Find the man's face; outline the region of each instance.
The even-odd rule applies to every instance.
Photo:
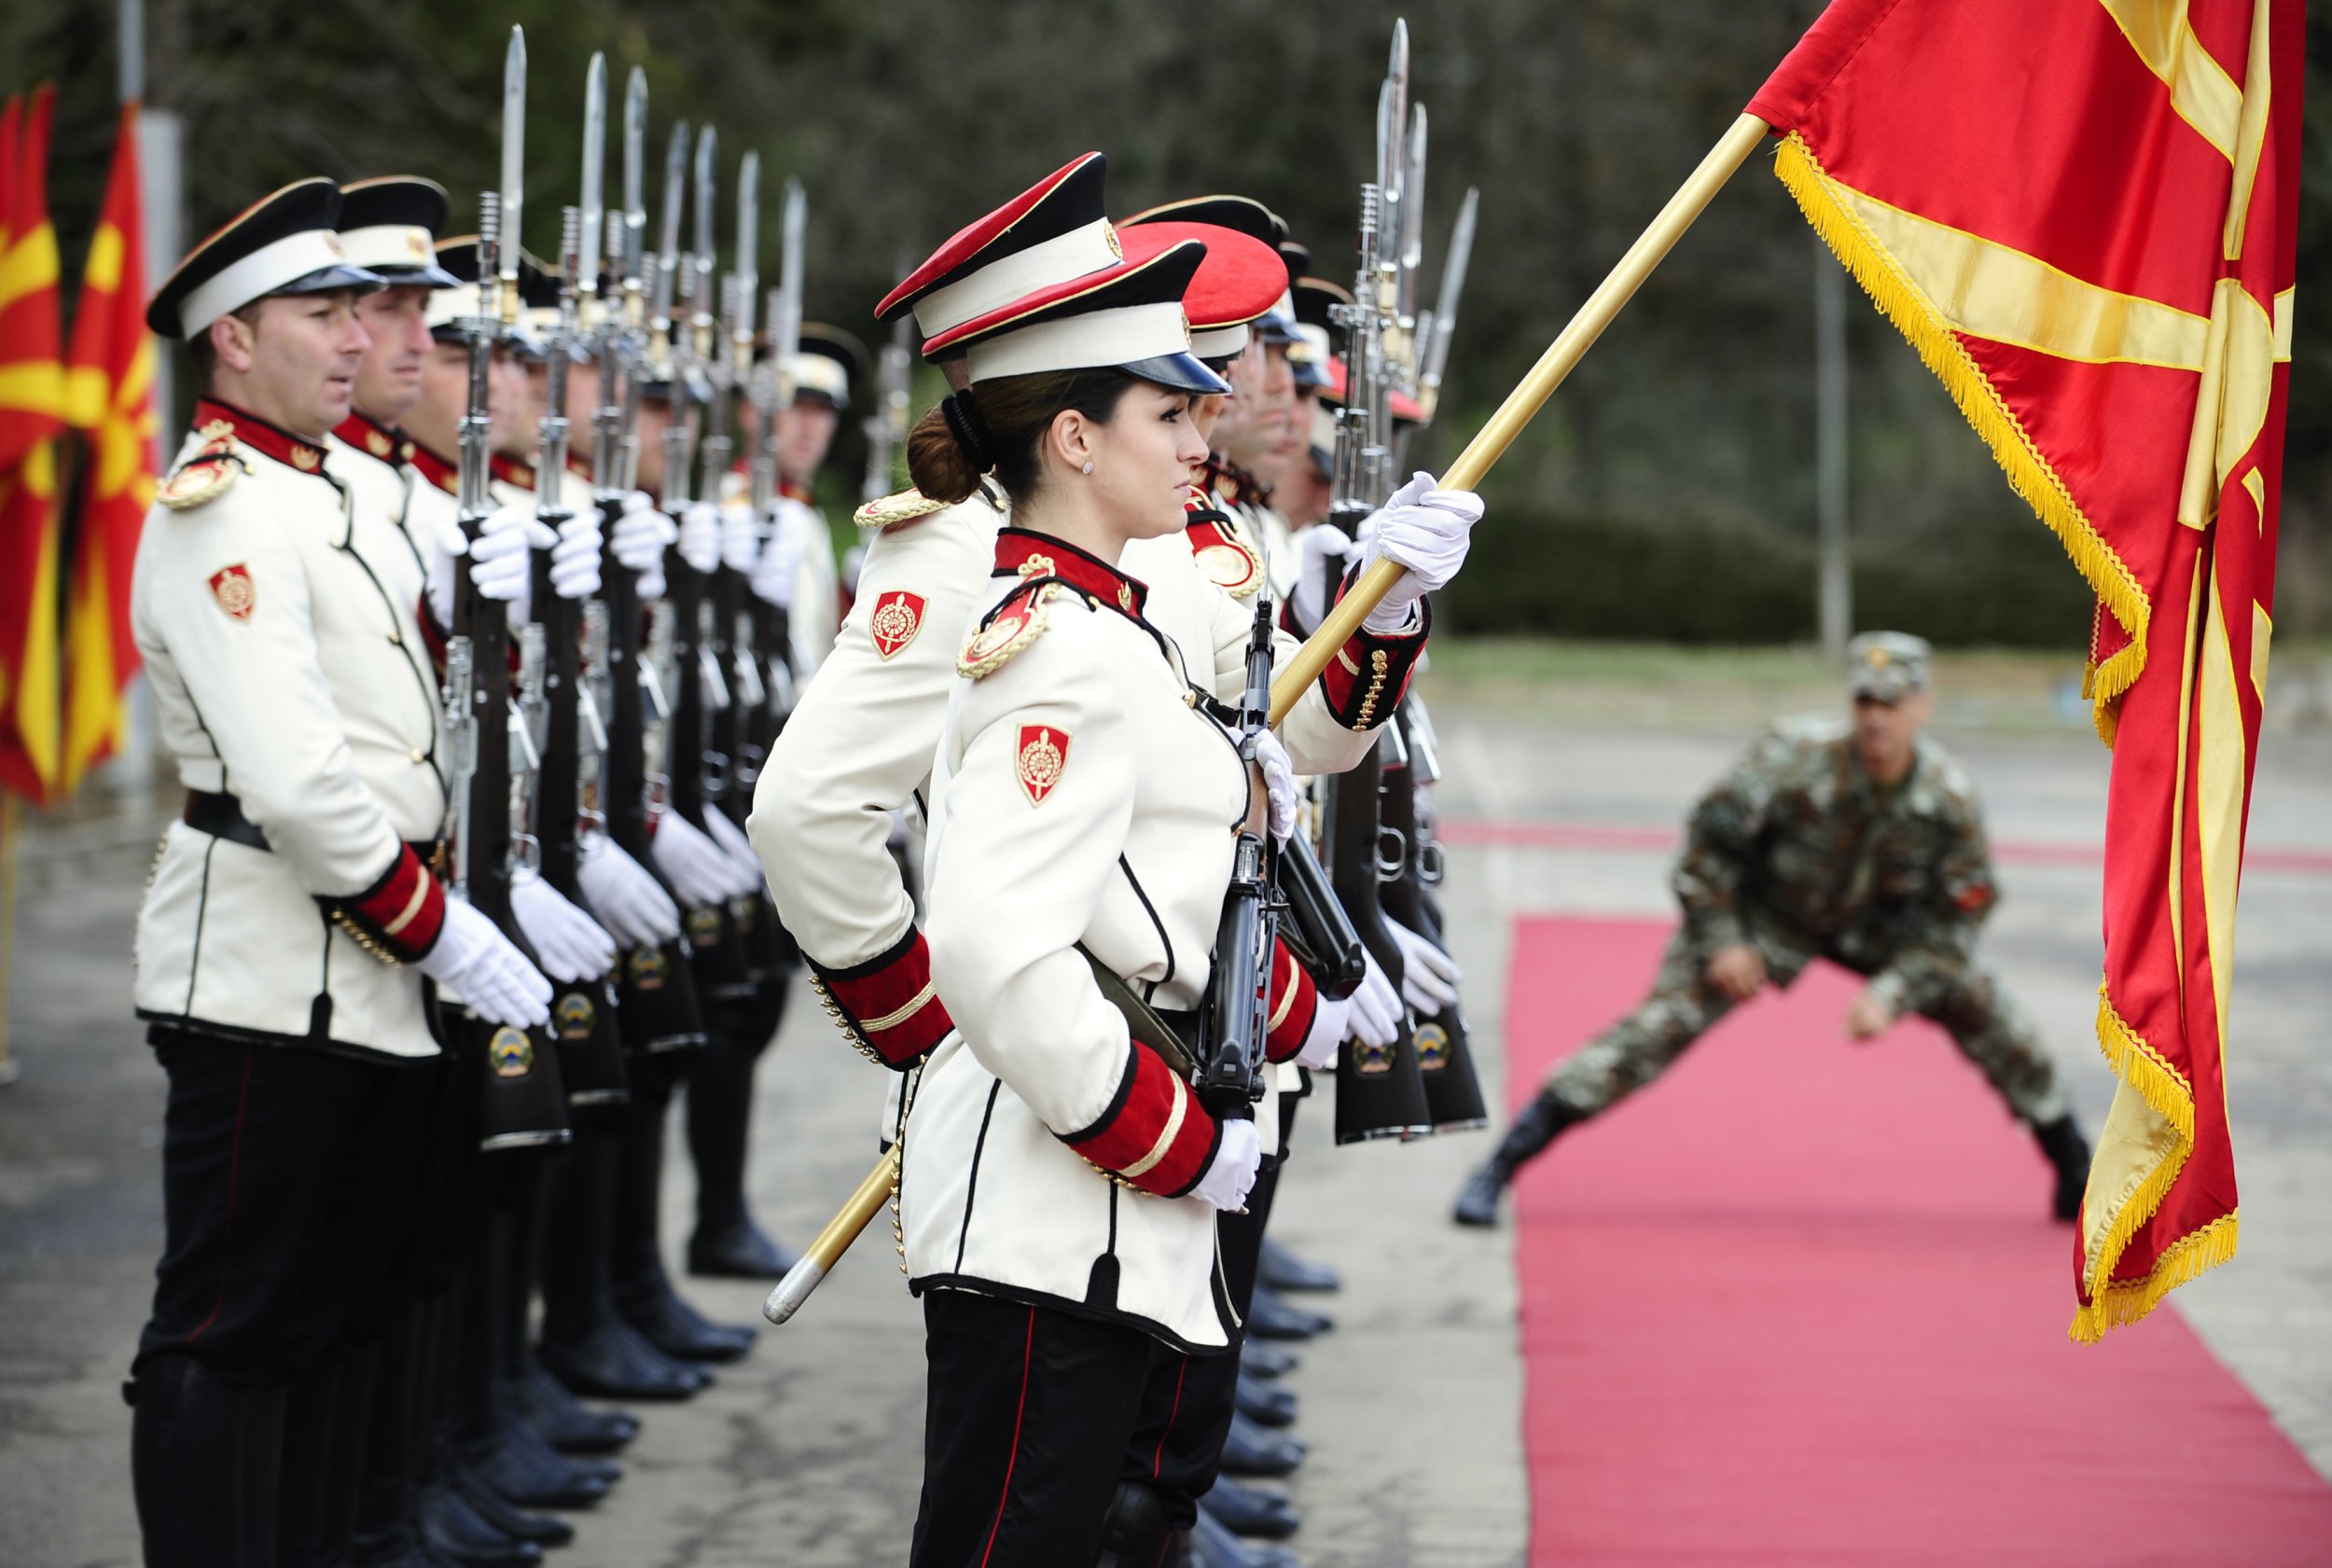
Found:
[[[319,438],[348,418],[359,369],[371,340],[357,314],[355,292],[342,289],[326,293],[267,298],[250,322],[230,314],[211,327],[220,368],[234,378],[236,396],[253,413],[296,434]]]
[[[355,312],[371,340],[358,370],[353,397],[354,408],[378,423],[394,426],[403,422],[421,395],[423,367],[430,356],[433,342],[425,320],[428,288],[401,284],[358,298]]]
[[[1284,458],[1292,429],[1295,401],[1293,374],[1283,344],[1263,349],[1252,382],[1252,395],[1242,395],[1246,407],[1237,445],[1229,451],[1234,460],[1270,481],[1274,465]]]
[[[638,488],[652,496],[661,496],[664,472],[663,436],[671,424],[672,406],[667,400],[643,398],[640,404],[636,424],[637,453],[634,478]]]
[[[421,364],[418,395],[405,421],[408,430],[425,446],[444,459],[455,457],[459,425],[466,410],[468,393],[468,350],[458,341],[435,341]]]
[[[1923,690],[1907,696],[1893,704],[1867,695],[1854,700],[1854,742],[1859,759],[1867,774],[1882,783],[1896,783],[1909,772],[1917,739],[1932,714],[1932,693]]]
[[[823,398],[801,397],[777,414],[777,438],[780,467],[784,476],[799,484],[810,484],[824,463],[839,424],[839,411]]]
[[[1275,500],[1292,528],[1300,529],[1326,517],[1330,508],[1332,491],[1330,483],[1312,462],[1308,448],[1298,459],[1288,464],[1277,485]]]

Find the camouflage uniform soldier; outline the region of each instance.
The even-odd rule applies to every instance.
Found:
[[[1498,1197],[1517,1170],[1558,1134],[1653,1081],[1713,1024],[1769,983],[1786,988],[1816,956],[1869,978],[1847,1015],[1849,1034],[1868,1040],[1907,1012],[1937,1021],[2037,1138],[2057,1170],[2056,1214],[2072,1219],[2088,1178],[2089,1150],[2033,1024],[1975,951],[1978,931],[1997,898],[1978,797],[1963,768],[1921,730],[1931,712],[1928,645],[1907,634],[1878,632],[1858,637],[1851,648],[1853,726],[1816,720],[1784,725],[1759,742],[1696,806],[1673,883],[1685,916],[1644,1004],[1551,1071],[1544,1088],[1460,1196],[1454,1215],[1462,1225],[1493,1225]]]

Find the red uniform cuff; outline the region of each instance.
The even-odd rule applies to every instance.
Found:
[[[445,917],[445,891],[409,845],[400,845],[397,855],[381,878],[367,891],[346,898],[325,901],[330,913],[378,955],[398,963],[415,963],[431,951],[442,929]]]
[[[1266,1058],[1274,1063],[1293,1060],[1303,1048],[1318,1012],[1318,997],[1315,980],[1297,960],[1283,939],[1275,943],[1270,989]]]
[[[1129,1062],[1111,1103],[1091,1125],[1062,1140],[1094,1165],[1117,1174],[1142,1190],[1167,1198],[1189,1193],[1206,1171],[1219,1141],[1220,1127],[1187,1086],[1155,1051],[1138,1043],[1129,1043]]]
[[[931,981],[928,950],[921,932],[910,925],[896,944],[871,961],[845,968],[829,968],[805,956],[830,1014],[852,1039],[873,1059],[901,1072],[918,1063],[952,1029],[952,1022]]]
[[[1414,632],[1388,635],[1361,629],[1339,649],[1321,676],[1321,689],[1332,717],[1350,729],[1366,731],[1388,718],[1405,692],[1415,664],[1425,645],[1431,617],[1430,604],[1421,599],[1419,626]],[[1340,602],[1356,577],[1348,576],[1337,593]]]

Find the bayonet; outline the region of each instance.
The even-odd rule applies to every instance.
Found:
[[[798,354],[801,323],[806,214],[806,196],[798,180],[789,177],[785,184],[781,225],[782,242],[779,303],[783,317],[773,317],[770,324],[773,350],[779,357],[781,405],[790,405],[792,393],[791,362]]]
[[[520,306],[518,285],[522,233],[524,139],[527,59],[522,27],[513,26],[507,52],[503,101],[500,231],[502,243],[498,273],[500,290],[499,315],[506,327],[516,324]]]
[[[1435,413],[1466,279],[1476,230],[1479,189],[1469,187],[1462,204],[1444,262],[1437,307],[1431,315],[1431,330],[1423,350],[1423,365],[1419,390],[1424,421],[1430,423]]]
[[[757,262],[760,162],[757,150],[748,149],[741,159],[738,177],[736,244],[733,258],[735,284],[734,313],[730,325],[730,345],[734,359],[734,373],[741,381],[749,378],[758,282]]]
[[[695,156],[695,309],[691,316],[696,358],[709,370],[717,368],[712,340],[715,317],[717,283],[715,226],[717,139],[715,128],[708,124],[699,130]]]
[[[644,325],[645,303],[641,288],[645,221],[644,172],[647,90],[644,70],[635,66],[629,75],[625,100],[622,158],[624,187],[622,266],[625,281],[627,327],[635,332]]]
[[[579,215],[579,246],[574,285],[578,301],[578,320],[583,331],[593,327],[601,271],[601,249],[605,225],[603,190],[604,156],[606,69],[604,53],[593,52],[587,70],[584,137]]]
[[[1410,353],[1406,369],[1413,389],[1417,368],[1415,332],[1420,288],[1420,271],[1423,259],[1427,140],[1427,113],[1423,103],[1412,106],[1403,187],[1397,262],[1399,271],[1396,304],[1398,319],[1409,339]]]
[[[659,359],[669,351],[675,293],[684,285],[680,274],[680,231],[685,201],[689,133],[686,119],[674,123],[668,143],[665,163],[659,247],[656,255],[653,322]]]

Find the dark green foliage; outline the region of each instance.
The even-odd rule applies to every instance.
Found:
[[[1432,114],[1428,288],[1463,187],[1483,187],[1482,228],[1441,425],[1418,457],[1443,462],[1511,385],[1820,9],[1819,0],[1225,0],[1195,8],[1117,0],[148,0],[153,102],[187,118],[190,235],[288,178],[412,171],[442,179],[465,215],[493,170],[500,51],[511,22],[527,26],[533,65],[528,240],[543,251],[575,189],[582,69],[593,48],[649,70],[656,146],[675,113],[717,123],[727,164],[748,144],[762,149],[770,184],[798,173],[811,192],[810,314],[872,335],[868,309],[910,260],[984,207],[1090,146],[1109,152],[1117,210],[1206,190],[1248,191],[1283,211],[1331,276],[1350,272],[1350,233],[1392,18],[1406,13],[1416,46],[1416,90]],[[1812,634],[1812,274],[1828,262],[1759,156],[1720,197],[1490,479],[1481,562],[1451,606],[1467,622],[1585,633],[1787,638]],[[1939,638],[2079,644],[2089,624],[2079,582],[1938,388],[1877,312],[1856,304],[1851,321],[1853,518],[1861,624],[1900,623]],[[2314,302],[2332,297],[2332,162],[2327,160],[2332,21],[2309,21],[2311,83],[2278,632],[2332,631],[2332,338]],[[69,277],[78,267],[112,136],[114,0],[15,0],[0,7],[0,91],[52,76],[62,85],[55,200]],[[774,272],[776,224],[764,220],[764,276]],[[1547,548],[1575,529],[1593,549]]]

